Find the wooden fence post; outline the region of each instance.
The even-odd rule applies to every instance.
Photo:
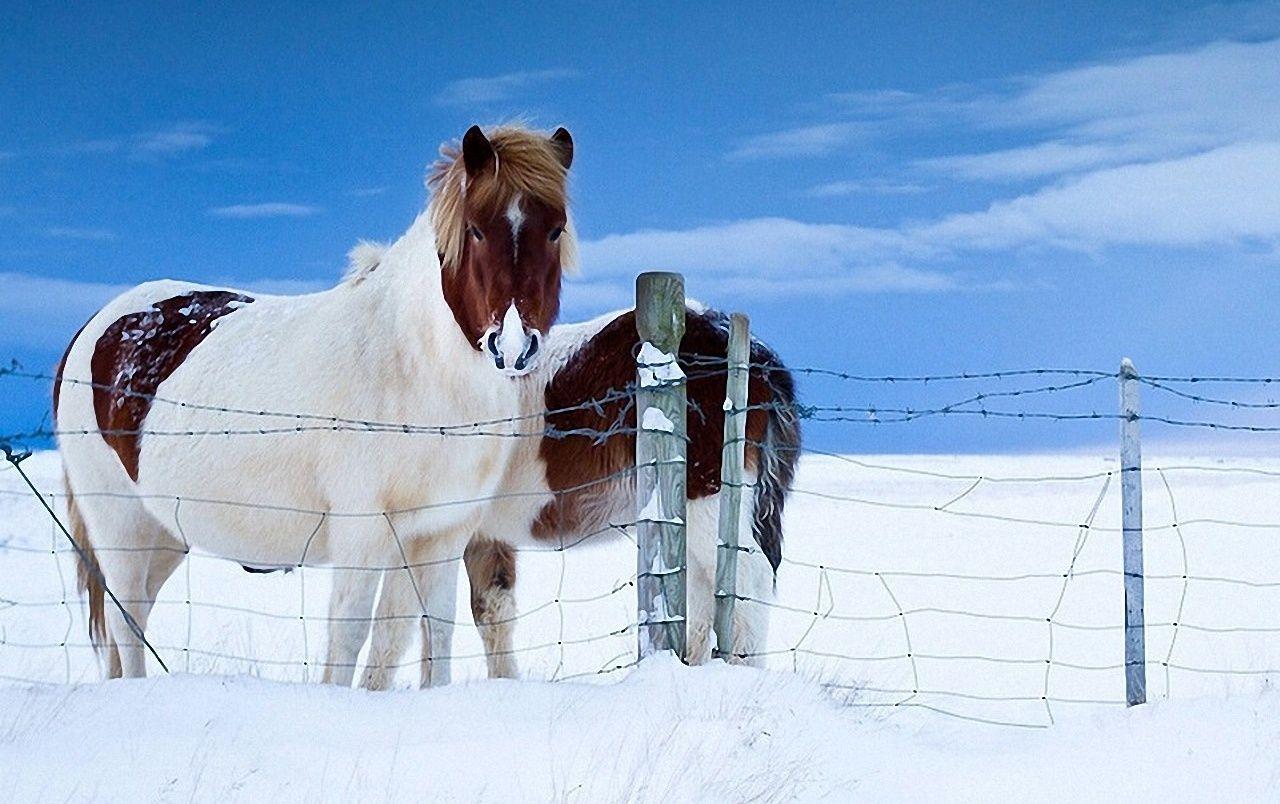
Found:
[[[669,650],[686,659],[686,397],[685,376],[676,361],[685,327],[685,305],[683,277],[676,273],[652,272],[639,275],[636,282],[636,325],[642,346],[637,358],[637,406],[636,469],[638,565],[637,577],[639,658]]]
[[[715,656],[728,661],[733,653],[733,616],[736,600],[736,572],[739,547],[744,470],[750,347],[749,322],[745,314],[735,313],[731,316],[728,348],[724,428],[715,584]]]
[[[1146,702],[1146,671],[1145,662],[1142,491],[1139,389],[1138,374],[1131,360],[1122,360],[1119,376],[1121,411],[1121,455],[1123,562],[1125,598],[1125,667],[1127,704],[1131,706]]]

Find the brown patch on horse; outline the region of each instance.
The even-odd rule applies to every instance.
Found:
[[[95,415],[103,438],[115,451],[131,479],[137,482],[141,429],[158,388],[214,328],[217,320],[255,299],[229,291],[193,291],[152,304],[149,309],[123,316],[111,324],[97,341],[91,361]]]
[[[532,528],[536,537],[547,538],[600,523],[587,523],[594,498],[614,492],[609,486],[629,479],[610,480],[634,466],[636,414],[633,396],[621,393],[634,386],[639,342],[633,311],[614,319],[581,348],[551,380],[544,395],[548,411],[547,424],[550,432],[541,442],[540,455],[547,465],[547,482],[556,499],[541,510]],[[678,359],[687,376],[688,416],[687,495],[692,500],[719,492],[724,419],[723,406],[726,384],[727,319],[717,313],[686,311],[686,328]],[[774,401],[774,384],[761,367],[777,363],[775,356],[758,343],[753,343],[748,400],[753,409],[748,413],[746,459],[748,468],[754,470],[759,462],[759,443],[764,440],[768,411],[758,408]],[[578,407],[587,402],[617,397],[596,407]],[[619,431],[599,441],[596,432]],[[580,429],[588,434],[555,435]]]
[[[524,325],[546,332],[558,317],[562,273],[576,262],[576,242],[568,212],[567,176],[574,148],[568,132],[561,128],[551,135],[510,126],[494,128],[486,134],[477,127],[469,129],[460,146],[447,144],[428,181],[433,194],[429,210],[442,267],[443,292],[457,322],[469,342],[479,350],[484,333],[514,302]]]

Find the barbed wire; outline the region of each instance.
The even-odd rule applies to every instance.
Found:
[[[623,424],[636,399],[637,387],[634,382],[608,390],[577,404],[509,416],[457,423],[427,424],[369,419],[346,416],[198,403],[96,382],[63,377],[61,383],[104,390],[125,398],[136,398],[194,411],[220,413],[236,416],[285,419],[320,423],[265,427],[214,427],[167,430],[136,428],[56,428],[41,426],[0,436],[0,441],[22,443],[26,441],[73,435],[130,436],[236,436],[277,435],[318,432],[346,432],[441,436],[566,438],[577,436],[590,436],[601,441],[617,435],[634,434],[637,429]],[[539,423],[560,415],[582,411],[591,411],[602,417],[607,416],[606,405],[626,403],[614,416],[613,426],[603,429],[581,428],[558,428],[548,425],[524,432],[484,429],[521,423]],[[55,375],[0,367],[0,378],[9,377],[57,382]],[[685,378],[691,381],[723,375],[728,369],[693,372]]]
[[[814,574],[812,605],[800,601],[798,591],[776,598],[734,594],[743,605],[765,607],[782,619],[796,620],[794,639],[738,654],[738,658],[791,664],[792,669],[802,670],[802,662],[892,666],[899,662],[909,685],[832,682],[824,686],[864,696],[848,702],[851,706],[915,708],[997,725],[1043,727],[1054,722],[1056,705],[1121,705],[1124,699],[1067,694],[1077,688],[1076,676],[1113,673],[1126,665],[1106,658],[1118,650],[1118,641],[1107,642],[1107,650],[1081,657],[1064,650],[1066,635],[1106,638],[1125,629],[1119,618],[1096,621],[1062,614],[1069,591],[1080,579],[1123,579],[1122,569],[1082,564],[1090,534],[1120,534],[1123,528],[1097,522],[1098,513],[1121,469],[1024,475],[953,472],[915,466],[895,466],[887,462],[805,447],[799,453],[836,461],[874,476],[913,477],[957,484],[953,489],[938,484],[926,492],[938,499],[885,499],[849,487],[818,486],[803,477],[793,496],[950,518],[1011,525],[1010,538],[1028,537],[1027,527],[1074,534],[1065,567],[1048,570],[990,572],[896,568],[846,560],[812,561],[788,555],[782,558],[784,571]],[[1180,559],[1180,570],[1143,573],[1145,581],[1166,586],[1176,604],[1168,616],[1146,622],[1145,628],[1162,635],[1160,646],[1149,646],[1149,663],[1163,670],[1165,695],[1169,694],[1174,673],[1208,676],[1264,677],[1278,673],[1264,662],[1247,666],[1217,666],[1186,651],[1187,636],[1257,638],[1252,645],[1280,634],[1280,624],[1263,621],[1215,621],[1187,604],[1199,598],[1188,590],[1196,584],[1214,584],[1248,593],[1280,589],[1280,581],[1267,578],[1264,567],[1239,575],[1193,571],[1185,530],[1199,526],[1268,532],[1280,529],[1280,522],[1221,518],[1194,511],[1192,517],[1180,518],[1170,474],[1202,472],[1265,479],[1280,478],[1280,472],[1260,466],[1229,466],[1189,463],[1147,466],[1146,470],[1161,484],[1171,519],[1150,521],[1143,530],[1152,535],[1168,533]],[[300,595],[297,612],[263,609],[240,602],[192,599],[191,567],[198,562],[228,560],[192,552],[184,533],[181,547],[94,546],[99,550],[176,550],[188,556],[184,599],[156,600],[157,607],[187,612],[186,638],[158,644],[156,657],[185,657],[189,670],[192,657],[214,662],[238,662],[249,668],[311,669],[355,666],[314,660],[307,642],[307,622],[318,625],[395,622],[430,619],[455,627],[470,624],[470,620],[420,612],[375,614],[365,617],[307,614],[305,574],[299,574]],[[793,374],[824,374],[850,382],[919,383],[1053,377],[1024,387],[985,390],[941,406],[904,407],[834,405],[794,406],[791,412],[808,421],[889,423],[952,416],[1029,420],[1124,420],[1120,413],[1037,410],[987,410],[984,404],[992,400],[1056,396],[1088,388],[1118,377],[1118,373],[1071,369],[1035,369],[967,374],[874,377],[822,369],[790,368]],[[557,639],[538,639],[511,649],[508,653],[526,655],[560,648],[550,676],[558,680],[619,671],[634,665],[631,653],[613,655],[590,672],[577,672],[566,663],[564,646],[597,644],[635,633],[636,621],[585,635],[571,634],[565,607],[596,605],[634,589],[635,576],[620,578],[602,592],[567,594],[567,552],[609,533],[624,534],[636,523],[622,522],[552,544],[518,548],[520,554],[549,553],[560,562],[553,593],[537,603],[492,624],[508,625],[555,613],[549,632]],[[146,498],[159,504],[169,500],[176,506],[209,504],[316,517],[383,517],[400,552],[399,559],[356,565],[332,565],[302,557],[289,568],[311,571],[405,572],[440,564],[463,562],[462,554],[419,560],[407,553],[391,519],[394,515],[462,504],[483,504],[547,491],[502,492],[487,497],[441,501],[389,511],[325,511],[256,501],[153,495]],[[64,650],[66,679],[73,677],[70,650],[88,650],[89,645],[72,639],[74,599],[68,591],[58,558],[77,556],[73,548],[10,543],[0,548],[18,555],[51,555],[56,565],[58,595],[0,594],[0,615],[12,618],[25,612],[65,610],[50,639],[23,638],[0,631],[0,650]],[[204,611],[283,625],[302,621],[303,647],[299,658],[284,658],[193,644],[192,613]],[[987,484],[1025,487],[1091,483],[1100,486],[1079,518],[1033,513],[1028,516],[983,504]],[[961,605],[944,599],[917,603],[909,593],[924,580],[945,581],[976,587],[1039,583],[1052,592],[1045,600],[1026,597],[1029,613]],[[1010,642],[1008,652],[933,645],[939,625],[963,632],[962,622],[1032,629],[1049,640],[1030,651],[1026,640]],[[1196,383],[1269,384],[1277,379],[1265,377],[1154,377],[1136,378],[1153,389],[1188,402],[1259,412],[1280,408],[1280,403],[1187,392],[1174,385]],[[230,415],[289,416],[312,423],[276,429],[281,433],[318,431],[403,433],[405,427],[439,435],[435,426],[368,421],[283,412],[221,409]],[[1007,695],[985,689],[964,689],[965,672],[949,671],[940,679],[935,668],[968,663],[1033,672],[1039,679],[1038,695],[1011,688]],[[462,434],[497,435],[489,432],[461,433],[468,426],[474,430],[537,420],[556,413],[591,409],[605,416],[605,405],[632,404],[635,389],[631,386],[579,405],[505,419],[447,425]],[[1232,431],[1280,432],[1278,425],[1145,414],[1128,418],[1176,426]],[[889,627],[899,631],[900,648],[859,650],[847,637],[833,641],[826,629],[837,627],[855,629]],[[1042,706],[1041,719],[1021,721],[963,711],[963,705],[980,703]],[[887,607],[884,611],[849,609],[844,580],[869,583]],[[569,430],[561,435],[602,439],[636,432],[634,427]],[[636,470],[631,467],[559,494],[618,479]],[[137,495],[88,490],[76,496],[139,499]],[[462,651],[439,659],[483,659],[487,654]],[[419,658],[387,665],[390,670],[419,666]],[[62,495],[37,491],[37,497],[52,504]],[[777,448],[767,442],[747,441],[759,450]],[[165,434],[140,428],[129,434],[158,435]],[[547,436],[551,427],[525,435]],[[767,403],[750,406],[754,410],[776,407]],[[0,489],[0,494],[17,495],[19,491]],[[793,543],[803,532],[787,534]],[[0,679],[19,678],[5,671]]]

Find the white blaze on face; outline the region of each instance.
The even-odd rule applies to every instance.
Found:
[[[499,353],[502,357],[506,367],[513,367],[525,348],[527,340],[519,313],[513,300],[506,312],[502,321],[496,345]]]
[[[518,262],[519,233],[525,220],[525,215],[521,207],[521,203],[522,199],[520,194],[516,194],[512,199],[505,213],[506,217],[510,224],[513,246],[513,255],[514,261]]]

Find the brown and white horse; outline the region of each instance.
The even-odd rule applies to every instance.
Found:
[[[513,457],[514,440],[338,426],[355,421],[449,425],[514,417],[524,410],[516,377],[534,369],[542,358],[542,340],[558,314],[561,273],[574,259],[565,188],[573,141],[562,128],[549,136],[514,126],[483,131],[473,126],[458,147],[445,147],[430,180],[431,202],[403,236],[386,248],[357,248],[348,278],[335,288],[306,296],[276,297],[173,281],[146,282],[113,300],[90,320],[67,348],[55,387],[55,407],[74,534],[92,558],[81,570],[82,587],[89,591],[91,634],[106,654],[110,675],[144,676],[144,650],[121,612],[103,606],[103,580],[144,628],[157,591],[192,547],[263,569],[301,565],[387,566],[401,563],[406,550],[423,557],[457,555],[486,514],[482,499],[497,491]],[[356,625],[334,624],[327,680],[350,682],[376,583],[336,594],[334,606]],[[427,606],[452,611],[457,567],[420,573]]]
[[[521,382],[524,411],[534,417],[526,431],[546,434],[520,440],[500,487],[501,495],[488,507],[464,558],[470,583],[473,618],[481,632],[491,677],[515,677],[517,669],[512,643],[517,547],[526,546],[556,547],[586,538],[603,540],[631,529],[615,527],[636,519],[634,474],[636,417],[633,397],[623,392],[634,387],[639,344],[633,312],[627,311],[572,325],[558,325],[547,335],[543,362]],[[709,660],[711,648],[728,334],[727,317],[693,304],[689,307],[679,359],[688,378],[687,549],[688,659],[696,663]],[[757,601],[771,600],[781,555],[783,506],[793,478],[800,437],[792,377],[773,351],[758,341],[752,343],[746,457],[750,490],[742,496],[742,529],[755,537],[740,555],[736,594]],[[399,571],[385,574],[363,686],[384,689],[410,637],[411,616],[420,610],[409,576]],[[755,664],[765,644],[768,616],[766,607],[751,602],[735,607],[733,659]],[[448,670],[424,655],[422,685],[437,684],[448,678]],[[349,574],[338,583],[368,584],[368,575]]]

